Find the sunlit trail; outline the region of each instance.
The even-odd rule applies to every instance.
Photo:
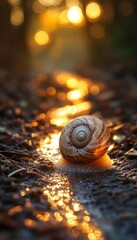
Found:
[[[43,191],[43,195],[48,201],[52,210],[49,214],[49,212],[43,213],[36,212],[36,217],[40,220],[44,222],[51,222],[51,220],[53,225],[56,221],[57,222],[66,226],[67,231],[71,236],[75,238],[78,237],[83,236],[83,238],[91,240],[103,240],[104,238],[101,231],[94,221],[90,216],[89,212],[86,209],[78,200],[73,197],[73,193],[71,188],[70,185],[69,179],[65,176],[58,174],[53,174],[49,179],[50,184],[41,191]]]
[[[55,163],[58,161],[58,151],[59,139],[60,133],[55,133],[57,134],[51,134],[47,137],[45,139],[41,139],[39,145],[38,149],[37,147],[37,152],[39,152],[39,154],[46,156],[48,159]]]
[[[103,240],[104,238],[101,231],[95,222],[91,217],[85,206],[78,199],[74,197],[73,187],[72,187],[68,177],[62,173],[57,173],[56,171],[49,176],[48,183],[42,190],[43,197],[48,200],[51,209],[50,213],[49,211],[42,212],[36,211],[35,214],[36,218],[40,221],[49,224],[65,226],[67,233],[75,239],[81,237],[84,239],[95,240]],[[39,147],[37,148],[37,152],[45,157],[45,162],[47,158],[55,164],[59,159],[60,156],[59,151],[59,142],[60,132],[63,127],[73,118],[81,115],[85,115],[90,113],[92,108],[92,102],[87,100],[86,97],[90,94],[94,95],[98,95],[100,90],[99,86],[95,85],[87,79],[85,79],[74,74],[64,72],[54,74],[54,80],[56,84],[63,86],[66,91],[64,93],[60,92],[60,100],[65,102],[64,106],[56,108],[52,108],[46,113],[46,117],[51,125],[55,126],[56,131],[53,133],[40,140]],[[54,91],[54,95],[59,96],[59,94],[56,89],[50,88],[46,93],[50,94],[51,98],[53,97],[51,93]],[[44,114],[38,116],[41,119],[45,118]]]

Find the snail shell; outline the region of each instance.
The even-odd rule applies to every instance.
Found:
[[[101,120],[96,118],[92,116],[82,116],[84,117],[79,117],[73,120],[66,125],[62,131],[60,136],[59,145],[60,151],[63,157],[57,164],[58,168],[69,171],[84,171],[84,172],[95,169],[99,169],[103,170],[108,169],[112,167],[111,161],[106,153],[108,148],[110,144],[110,134],[109,130],[105,124]]]

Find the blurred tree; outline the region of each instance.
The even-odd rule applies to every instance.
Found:
[[[137,32],[136,28],[137,16],[136,14],[137,10],[137,0],[97,0],[93,1],[89,0],[79,0],[80,4],[79,4],[84,14],[85,22],[85,26],[81,26],[84,33],[83,39],[88,39],[84,42],[87,44],[87,49],[90,55],[90,62],[99,64],[117,61],[135,60],[137,56]],[[56,14],[54,10],[57,10],[57,14],[64,8],[67,13],[69,7],[66,7],[66,0],[62,1],[58,7],[52,5],[50,6],[46,6],[40,5],[40,2],[35,0],[16,0],[18,1],[10,0],[0,0],[0,21],[1,25],[0,32],[0,67],[16,68],[16,66],[23,68],[29,63],[29,49],[27,40],[29,30],[30,42],[31,47],[36,49],[36,55],[38,47],[44,56],[45,52],[43,52],[44,46],[42,48],[38,43],[37,46],[34,39],[37,31],[41,30],[41,28],[48,33],[52,40],[48,42],[47,47],[45,45],[47,57],[51,54],[52,48],[51,46],[55,46],[55,39],[57,31],[63,32],[63,27],[67,33],[72,32],[70,23],[68,20],[68,25],[60,26],[55,30],[49,31],[50,24],[57,20],[52,17]],[[100,6],[90,9],[87,15],[87,5],[90,3]],[[38,3],[37,9],[41,12],[35,12],[33,8],[35,3]],[[97,8],[100,9],[100,13],[99,17],[95,15]],[[74,40],[72,37],[72,41],[66,42],[71,45]],[[79,26],[74,24],[74,31]],[[18,13],[13,14],[13,20],[12,15],[16,9]],[[41,19],[43,19],[43,25],[41,25]],[[44,15],[44,19],[40,17]],[[30,27],[30,22],[33,23]],[[15,22],[19,20],[21,22]],[[88,14],[91,15],[89,18]],[[59,55],[60,57],[60,50]]]
[[[5,67],[12,68],[16,66],[18,62],[21,58],[21,56],[25,58],[25,62],[27,60],[26,56],[28,52],[26,37],[28,25],[29,18],[30,16],[30,12],[28,6],[28,1],[21,1],[20,5],[17,7],[22,10],[23,14],[22,18],[24,19],[20,25],[12,24],[11,19],[11,13],[14,7],[6,0],[1,0],[0,3],[0,20],[1,24],[0,33],[0,66]]]
[[[107,0],[103,1],[103,0],[97,1],[102,7],[103,10],[102,15],[96,22],[94,19],[90,20],[87,16],[86,12],[86,8],[87,4],[92,1],[86,0],[80,0],[83,6],[84,14],[86,18],[85,33],[87,35],[88,43],[88,47],[90,52],[91,58],[91,63],[101,63],[119,61],[135,60],[137,57],[137,32],[136,28],[137,18],[136,11],[137,13],[137,0]],[[94,38],[91,32],[91,27],[97,23],[96,26],[103,26],[105,33],[102,38]]]

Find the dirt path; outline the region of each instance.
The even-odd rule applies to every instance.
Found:
[[[136,228],[137,220],[137,176],[136,172],[137,168],[137,111],[136,107],[137,97],[137,85],[136,80],[137,74],[134,68],[124,68],[118,69],[114,68],[109,70],[96,70],[86,69],[86,74],[82,73],[78,75],[72,73],[60,72],[50,75],[43,73],[32,73],[22,76],[16,76],[1,70],[0,75],[1,94],[0,95],[0,176],[1,180],[0,199],[0,239],[18,239],[22,240],[39,239],[57,239],[62,240],[66,239],[113,240],[133,240],[137,239],[137,232]],[[90,174],[73,174],[63,173],[56,169],[55,164],[60,157],[58,146],[58,139],[61,130],[69,120],[85,114],[93,114],[105,121],[110,128],[112,139],[112,143],[108,153],[113,161],[113,169],[100,174],[96,173]]]

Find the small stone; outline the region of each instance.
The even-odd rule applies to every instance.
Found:
[[[27,107],[27,102],[24,100],[22,100],[19,102],[20,106],[20,107],[25,108]]]
[[[122,143],[126,138],[125,135],[117,134],[119,135],[114,135],[113,138],[114,142],[118,143]]]
[[[6,127],[2,126],[0,126],[0,133],[5,133],[6,131]]]
[[[137,156],[137,150],[136,150],[134,148],[130,149],[127,153],[126,151],[126,155],[131,156]]]

